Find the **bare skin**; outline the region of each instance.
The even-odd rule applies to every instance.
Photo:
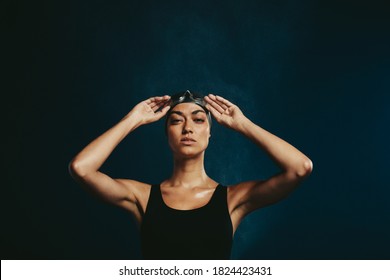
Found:
[[[248,119],[236,105],[219,96],[210,94],[204,98],[207,103],[207,108],[218,123],[236,131],[252,140],[260,149],[264,150],[281,169],[280,173],[264,180],[245,181],[228,187],[228,206],[234,232],[244,217],[255,210],[277,202],[289,195],[312,170],[312,163],[310,159],[290,144],[260,127]],[[141,223],[145,211],[151,188],[150,184],[128,179],[114,179],[98,170],[115,148],[125,137],[141,125],[145,125],[160,120],[170,108],[166,104],[170,97],[165,96],[150,98],[137,104],[123,119],[84,148],[71,162],[69,166],[71,175],[85,188],[104,200],[127,210]],[[161,188],[164,202],[169,207],[180,210],[187,210],[202,207],[208,203],[216,188],[218,183],[207,175],[204,168],[204,155],[207,148],[210,136],[210,127],[203,109],[194,103],[183,103],[175,106],[168,119],[167,130],[169,144],[173,153],[174,165],[172,176],[161,183]],[[161,112],[156,110],[162,106]]]

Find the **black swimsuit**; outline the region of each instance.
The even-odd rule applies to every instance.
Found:
[[[147,259],[225,259],[230,259],[233,236],[233,230],[227,204],[227,188],[219,184],[216,188],[209,202],[204,206],[190,210],[179,210],[171,208],[164,203],[159,185],[152,185],[146,210],[141,225],[141,245],[143,257]]]

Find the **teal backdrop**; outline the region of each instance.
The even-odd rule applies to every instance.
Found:
[[[68,164],[72,157],[91,141],[117,122],[139,102],[155,95],[169,94],[188,89],[206,94],[210,92],[223,96],[239,106],[252,121],[289,142],[309,156],[314,164],[314,171],[298,190],[281,202],[252,213],[242,223],[235,234],[232,259],[390,259],[389,151],[390,135],[390,10],[388,1],[303,0],[287,1],[273,0],[243,1],[157,1],[101,0],[89,1],[6,1],[2,2],[2,105],[5,115],[2,119],[2,157],[4,161],[2,190],[1,259],[141,259],[138,229],[133,219],[123,210],[101,202],[81,189],[68,174]],[[163,120],[138,129],[122,142],[101,169],[113,177],[130,178],[150,183],[158,183],[170,175],[172,158],[164,133]],[[274,163],[248,139],[213,122],[211,142],[206,153],[206,172],[225,186],[245,180],[264,179],[279,171]]]

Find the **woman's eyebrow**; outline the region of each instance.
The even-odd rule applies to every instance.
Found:
[[[206,114],[207,113],[203,110],[200,109],[192,112],[193,115],[198,113],[201,112]]]
[[[175,114],[179,114],[177,115],[183,116],[183,113],[180,111],[172,111],[171,110],[170,115]]]
[[[185,115],[184,114],[183,112],[179,111],[172,111],[171,110],[170,115],[173,114],[177,114],[181,116]],[[193,115],[197,114],[197,113],[201,112],[205,114],[207,113],[203,110],[199,109],[200,110],[196,110],[191,113]]]

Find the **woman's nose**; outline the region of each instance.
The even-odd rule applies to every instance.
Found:
[[[191,132],[192,133],[193,132],[191,127],[190,127],[188,123],[186,123],[183,128],[183,134],[190,133]]]

